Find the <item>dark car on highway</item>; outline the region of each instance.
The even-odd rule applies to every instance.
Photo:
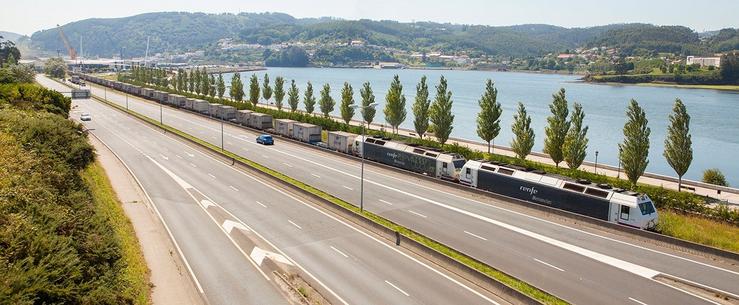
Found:
[[[259,144],[268,145],[272,145],[274,144],[274,140],[272,136],[264,134],[257,137],[256,142]]]

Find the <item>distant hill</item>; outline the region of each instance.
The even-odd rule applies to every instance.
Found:
[[[722,36],[720,32],[708,38],[708,42],[702,42],[698,34],[687,28],[678,26],[664,27],[642,24],[620,24],[582,28],[567,28],[549,25],[533,24],[510,26],[487,26],[426,22],[404,23],[394,21],[348,20],[327,17],[298,19],[286,14],[272,13],[209,14],[199,13],[162,12],[110,19],[88,19],[67,24],[62,27],[73,46],[77,47],[82,38],[84,54],[110,56],[122,52],[127,56],[141,56],[145,53],[147,37],[150,37],[150,53],[201,49],[212,45],[220,39],[229,38],[250,43],[267,44],[287,42],[345,43],[351,40],[360,39],[370,44],[410,51],[436,51],[451,52],[461,50],[504,56],[521,57],[537,56],[552,52],[561,52],[583,46],[613,46],[626,48],[630,53],[641,48],[654,52],[665,51],[699,51],[703,53],[722,48],[732,48],[736,36],[714,41],[716,37]],[[64,48],[56,28],[35,32],[31,37],[34,47],[53,52]]]
[[[2,36],[4,40],[9,40],[13,42],[17,42],[18,39],[24,36],[24,35],[11,32],[4,31],[0,31],[0,36]]]

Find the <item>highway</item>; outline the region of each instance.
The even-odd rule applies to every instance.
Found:
[[[365,208],[447,244],[521,279],[576,304],[709,304],[713,302],[654,280],[660,274],[667,274],[735,294],[739,294],[739,275],[737,267],[592,230],[565,225],[503,201],[473,194],[454,187],[428,181],[381,167],[369,165],[365,171]],[[257,133],[225,124],[223,137],[225,148],[358,205],[359,199],[359,165],[357,161],[277,138],[275,147],[256,146],[254,139]],[[221,125],[218,121],[164,106],[162,116],[165,123],[217,145],[221,145]],[[157,119],[161,116],[159,105],[128,96],[128,105],[132,110]],[[92,86],[92,93],[122,105],[127,104],[124,94]]]
[[[82,123],[114,151],[138,178],[167,225],[210,304],[283,304],[287,302],[273,284],[267,265],[261,259],[268,256],[294,270],[312,285],[318,285],[330,294],[327,298],[337,304],[508,304],[502,300],[434,267],[429,263],[378,240],[375,236],[352,226],[295,197],[284,190],[246,172],[241,171],[175,138],[101,103],[90,100],[78,100],[72,115],[76,120],[81,112],[90,112],[94,120]],[[39,77],[38,81],[45,86],[61,91],[69,91],[58,83]],[[269,254],[256,257],[252,248]],[[273,247],[267,253],[265,247]]]

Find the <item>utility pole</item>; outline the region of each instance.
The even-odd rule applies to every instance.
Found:
[[[364,116],[363,115],[362,124],[362,146],[360,158],[361,158],[360,193],[360,213],[363,213],[363,195],[364,173],[364,144],[366,133]],[[373,103],[366,106],[352,105],[351,108],[356,109],[360,109],[375,108],[379,103]]]

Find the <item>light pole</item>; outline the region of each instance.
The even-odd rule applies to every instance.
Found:
[[[594,168],[594,172],[597,176],[597,171],[598,159],[598,155],[599,153],[596,149],[595,154],[595,161]]]
[[[126,109],[128,113],[129,110],[128,95],[126,91],[125,93],[126,103]]]
[[[361,160],[360,193],[360,213],[364,212],[363,211],[363,193],[364,171],[364,152],[363,148],[366,134],[365,131],[365,124],[364,115],[362,115],[362,147],[360,156]],[[366,106],[352,105],[351,108],[356,109],[360,109],[364,110],[370,108],[375,108],[379,103],[372,103]]]
[[[104,100],[107,101],[107,87],[105,86],[103,86],[104,90]]]

